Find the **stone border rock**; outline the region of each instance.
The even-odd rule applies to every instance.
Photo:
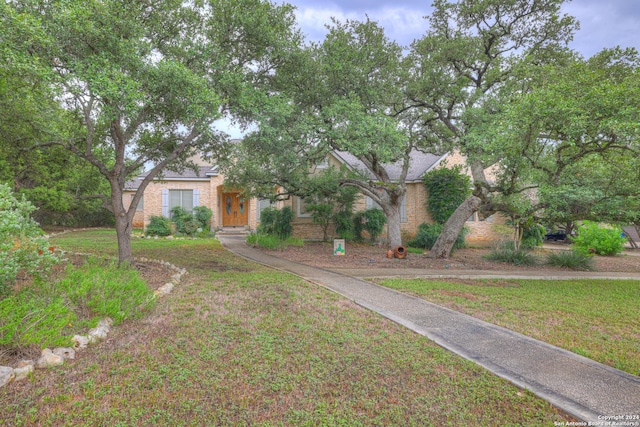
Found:
[[[69,348],[59,347],[52,350],[48,348],[43,349],[40,357],[37,361],[29,360],[21,360],[15,368],[3,366],[0,366],[0,387],[4,386],[13,381],[18,381],[26,379],[36,368],[43,369],[62,365],[65,359],[74,360],[76,351],[85,349],[89,344],[105,339],[113,323],[112,319],[108,318],[100,320],[97,326],[89,330],[87,336],[75,335],[72,339],[74,344],[73,348]],[[134,258],[134,261],[160,264],[177,272],[171,276],[171,281],[162,286],[154,291],[153,298],[160,298],[169,294],[175,286],[180,284],[182,277],[187,274],[187,270],[176,266],[166,261],[151,259],[142,257],[138,258]],[[96,254],[80,253],[73,253],[76,255],[87,256]],[[63,255],[68,252],[60,251]]]

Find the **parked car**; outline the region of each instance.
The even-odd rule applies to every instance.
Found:
[[[548,232],[544,237],[545,240],[550,240],[557,241],[559,240],[564,242],[567,236],[565,231],[563,230],[558,230],[556,231]]]

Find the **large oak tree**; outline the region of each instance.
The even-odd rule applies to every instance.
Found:
[[[563,0],[461,0],[457,2],[438,0],[434,4],[435,10],[429,18],[430,28],[425,37],[413,43],[409,58],[413,65],[407,96],[412,106],[421,116],[421,123],[426,133],[437,135],[449,135],[463,154],[467,155],[475,187],[472,195],[466,199],[450,217],[430,254],[435,257],[448,257],[455,241],[467,218],[480,209],[488,213],[492,210],[492,193],[484,171],[496,161],[483,156],[483,145],[470,146],[468,136],[472,130],[486,121],[498,104],[509,102],[509,93],[504,86],[517,90],[519,82],[526,82],[528,75],[520,72],[525,64],[543,64],[554,60],[558,53],[564,50],[576,26],[575,19],[559,13]]]
[[[115,216],[120,262],[132,261],[130,238],[135,208],[147,184],[165,168],[182,168],[188,157],[202,150],[213,155],[222,150],[226,135],[215,128],[216,120],[234,113],[241,117],[254,108],[282,55],[298,40],[291,6],[276,6],[263,0],[218,0],[187,2],[176,0],[78,0],[64,1],[16,0],[3,5],[5,24],[0,31],[0,39],[12,42],[6,49],[9,58],[29,58],[46,72],[49,85],[54,88],[56,99],[73,117],[73,125],[32,142],[38,147],[58,145],[90,163],[109,182],[110,194],[103,203]],[[123,199],[124,183],[144,165],[152,165],[128,207]],[[39,37],[28,37],[33,30],[35,25]]]
[[[374,22],[348,21],[344,23],[334,20],[325,39],[319,44],[312,43],[299,51],[293,60],[278,70],[276,89],[256,119],[256,130],[247,136],[238,147],[237,161],[225,168],[228,179],[257,195],[268,197],[275,187],[281,187],[280,198],[292,196],[308,197],[315,187],[309,180],[309,173],[332,152],[348,156],[352,171],[337,178],[338,185],[354,187],[379,205],[387,216],[388,244],[391,248],[401,244],[401,205],[406,189],[406,179],[413,153],[418,150],[436,152],[443,144],[428,139],[415,124],[417,118],[404,102],[402,94],[407,75],[401,47],[387,38],[382,28]]]

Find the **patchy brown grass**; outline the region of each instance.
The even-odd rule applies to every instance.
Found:
[[[153,258],[163,258],[190,269],[180,285],[144,319],[118,325],[106,340],[78,354],[78,359],[58,368],[38,372],[29,380],[0,388],[0,424],[38,426],[124,425],[131,426],[164,425],[504,425],[547,425],[571,419],[549,404],[441,348],[426,339],[339,296],[290,275],[268,269],[231,256],[214,241],[191,242],[186,248],[172,242],[155,243]],[[221,266],[212,269],[211,257]]]

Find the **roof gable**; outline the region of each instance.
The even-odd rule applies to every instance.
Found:
[[[414,149],[410,155],[410,165],[406,179],[407,182],[417,182],[421,180],[424,174],[437,166],[447,155],[436,155],[419,151]],[[332,153],[336,159],[350,168],[364,173],[372,179],[376,178],[357,157],[345,151],[334,151]],[[385,163],[383,165],[389,176],[392,181],[398,181],[402,170],[402,163],[398,161],[393,163]]]

